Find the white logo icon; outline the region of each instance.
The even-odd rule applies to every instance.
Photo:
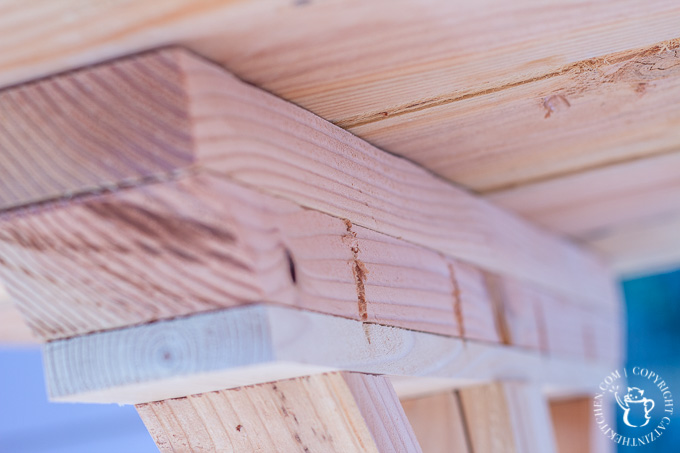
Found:
[[[598,390],[593,399],[594,419],[600,431],[607,437],[617,444],[628,447],[643,446],[655,441],[669,429],[674,408],[671,390],[665,380],[655,372],[645,367],[635,366],[615,370],[605,377],[598,386]]]
[[[624,423],[630,427],[644,427],[650,422],[650,413],[655,404],[654,400],[649,398],[643,398],[644,391],[636,387],[628,387],[628,393],[623,397],[623,402],[616,391],[615,395],[616,401],[622,410],[624,411],[623,418]]]

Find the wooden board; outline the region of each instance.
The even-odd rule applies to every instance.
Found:
[[[644,158],[570,175],[491,194],[486,198],[498,205],[519,213],[525,217],[552,230],[561,232],[584,241],[614,234],[619,227],[647,220],[663,222],[663,218],[680,211],[680,153],[671,152],[657,156]]]
[[[581,332],[583,323],[610,318],[617,304],[608,272],[592,255],[440,180],[415,165],[385,153],[305,111],[243,83],[217,67],[182,50],[172,49],[67,75],[64,80],[79,78],[95,81],[82,102],[99,103],[112,86],[135,91],[137,98],[120,97],[119,102],[158,104],[166,90],[184,90],[173,96],[187,100],[185,115],[192,122],[191,146],[182,151],[194,160],[194,165],[156,174],[151,181],[142,180],[126,187],[115,185],[104,194],[84,189],[77,193],[67,192],[38,206],[28,198],[0,215],[0,271],[33,327],[44,338],[53,339],[251,302],[288,304],[365,321],[496,342],[495,316],[480,269],[459,263],[457,257],[500,274],[500,278],[519,276],[521,286],[542,286],[557,299],[565,301],[567,312],[585,310],[574,318],[573,332]],[[140,124],[143,133],[125,135],[137,147],[147,135],[164,137],[163,124]],[[145,72],[146,65],[175,71],[168,89],[163,72]],[[142,73],[145,86],[114,85],[118,79],[133,80]],[[226,181],[234,181],[289,201],[279,200]],[[99,144],[116,155],[119,140]],[[37,90],[45,83],[60,84],[63,77],[32,86]],[[127,132],[113,128],[112,137]],[[531,329],[541,329],[540,320]]]
[[[555,453],[554,437],[549,415],[547,403],[539,388],[527,383],[517,382],[498,382],[485,385],[468,387],[458,391],[465,418],[472,451],[508,453],[536,452],[547,453]]]
[[[414,165],[386,154],[310,114],[274,98],[231,77],[219,68],[182,53],[178,53],[186,73],[187,85],[196,132],[195,139],[198,158],[208,170],[314,209],[321,210],[363,226],[431,248],[497,272],[510,274],[566,293],[589,298],[592,304],[612,305],[613,295],[606,269],[595,259],[583,251],[528,224],[436,178]]]
[[[621,275],[631,277],[675,270],[680,260],[680,237],[678,233],[680,229],[680,214],[673,213],[664,216],[641,220],[627,225],[620,226],[602,235],[594,235],[589,240],[589,245],[594,249],[600,252],[614,270]]]
[[[365,321],[488,341],[498,341],[492,306],[480,270],[409,243],[351,224],[351,222],[301,208],[289,202],[267,196],[213,176],[203,175],[163,184],[156,184],[95,197],[38,212],[11,215],[0,222],[0,272],[30,325],[45,339],[60,338],[253,302],[274,302]]]
[[[679,57],[675,55],[680,42],[673,41],[648,48],[628,51],[579,62],[548,77],[455,102],[435,106],[425,111],[364,125],[351,130],[376,145],[405,156],[457,182],[482,193],[488,193],[642,158],[672,152],[678,146],[680,139],[676,126],[680,120],[680,112],[669,99],[673,99],[680,88]]]
[[[532,199],[542,198],[541,183],[587,171],[616,170],[629,162],[672,153],[678,148],[677,73],[678,24],[680,8],[670,0],[645,2],[605,0],[595,4],[570,1],[551,2],[487,0],[481,3],[406,0],[362,2],[355,0],[338,0],[318,2],[203,0],[185,0],[132,2],[120,0],[85,5],[75,0],[56,2],[40,1],[27,6],[9,1],[0,6],[4,28],[0,56],[0,84],[7,86],[156,46],[181,43],[219,62],[242,78],[310,110],[393,153],[408,157],[434,172],[475,190],[496,194],[522,186]],[[566,211],[569,221],[562,224],[557,213],[549,224],[579,232],[606,221],[627,228],[625,217],[647,215],[648,210],[679,212],[672,192],[662,192],[640,210],[639,196],[631,200],[620,195],[605,202],[619,214],[610,217],[591,205]],[[573,198],[569,183],[559,190],[558,183],[551,192],[554,207],[569,204]],[[648,266],[668,265],[649,256],[640,260]],[[33,103],[22,103],[22,109],[30,113]],[[57,186],[56,182],[42,181],[39,186]],[[652,173],[663,172],[661,164],[653,166]],[[518,202],[522,212],[533,206]],[[51,18],[47,29],[43,17]],[[45,141],[36,134],[32,140]]]
[[[395,388],[404,397],[480,382],[502,379],[522,379],[551,391],[591,393],[596,383],[618,362],[610,357],[594,361],[545,355],[525,349],[459,339],[393,327],[384,326],[289,308],[261,306],[247,306],[145,325],[50,342],[46,345],[44,358],[48,393],[56,401],[139,403],[334,370],[343,370],[395,376]]]
[[[137,405],[137,410],[161,452],[218,452],[222,451],[243,452],[260,451],[283,452],[356,452],[395,453],[403,451],[416,452],[421,451],[397,398],[388,380],[383,377],[350,373],[331,373],[196,395],[181,398]]]
[[[187,111],[187,97],[182,88],[181,74],[176,61],[161,54],[153,60],[133,57],[95,72],[81,71],[0,92],[0,150],[0,210],[74,196],[81,193],[92,193],[132,186],[161,179],[174,171],[192,164],[190,120]]]
[[[415,398],[409,398],[401,401],[404,411],[424,453],[471,453],[465,421],[458,395],[454,390]]]

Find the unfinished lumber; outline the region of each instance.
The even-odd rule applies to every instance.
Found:
[[[334,452],[421,452],[417,441],[389,381],[385,377],[348,373],[329,373],[195,395],[186,397],[137,405],[137,410],[161,452],[218,452],[222,451],[245,452],[257,451],[286,452],[309,452],[313,451]]]
[[[398,153],[452,180],[481,193],[489,193],[628,161],[667,153],[676,149],[680,138],[676,126],[680,113],[668,99],[677,93],[680,83],[677,50],[680,42],[674,39],[647,47],[635,48],[566,65],[548,76],[441,105],[410,115],[399,115],[350,129],[354,133],[384,149]],[[455,149],[445,145],[455,143]]]
[[[183,93],[174,95],[187,98],[187,110],[176,115],[189,115],[192,133],[186,149],[172,148],[172,152],[194,157],[193,168],[217,174],[308,207],[348,220],[355,224],[418,244],[496,272],[505,273],[580,297],[595,305],[612,305],[614,298],[608,273],[598,260],[580,248],[548,234],[434,177],[422,168],[379,150],[306,111],[241,82],[220,68],[182,50],[175,49],[151,53],[135,59],[133,65],[115,62],[38,83],[57,83],[64,78],[88,77],[107,87],[106,94],[115,89],[120,74],[132,81],[136,95],[130,105],[117,107],[119,111],[135,110],[139,102],[154,104],[153,99],[165,97],[166,78],[163,74],[145,71],[146,66],[162,66],[163,71],[178,68],[171,80],[183,80]],[[116,155],[120,146],[133,150],[146,145],[146,137],[170,135],[165,124],[143,122],[138,133],[130,133],[123,128],[112,132],[113,137],[100,136],[101,146]],[[99,88],[81,94],[83,103],[103,103]],[[56,143],[69,137],[66,130],[54,132]],[[172,178],[178,169],[172,169],[153,178]],[[82,192],[63,191],[64,198],[90,192],[83,187]],[[121,181],[107,181],[111,189],[119,188]],[[33,158],[40,161],[42,153],[33,147]],[[136,82],[140,70],[145,78],[142,86]],[[127,141],[122,143],[116,133],[124,135]],[[69,121],[70,117],[61,117],[59,121]]]
[[[510,274],[567,293],[589,298],[592,304],[611,305],[613,295],[606,269],[596,259],[577,247],[536,228],[438,179],[415,165],[387,154],[309,113],[235,79],[220,68],[182,52],[176,51],[184,70],[194,123],[197,160],[210,172],[225,176],[311,208],[350,220],[354,223],[431,248],[497,272]]]
[[[596,361],[548,356],[526,349],[455,338],[374,324],[296,309],[261,305],[250,305],[150,324],[52,341],[45,346],[44,357],[48,394],[54,401],[62,401],[134,404],[335,370],[344,370],[393,376],[396,390],[404,397],[428,393],[475,382],[508,379],[526,380],[551,392],[590,392],[593,386],[617,361],[603,358]]]
[[[616,311],[594,307],[586,308],[578,301],[557,298],[533,285],[486,273],[474,267],[435,252],[319,212],[302,209],[295,204],[260,193],[209,174],[197,175],[170,182],[152,184],[23,212],[15,212],[0,221],[0,273],[32,328],[43,338],[51,340],[250,303],[266,302],[303,308],[362,321],[491,342],[499,342],[591,359],[618,357]],[[548,303],[570,320],[569,324],[546,329]],[[493,287],[511,288],[497,300]],[[526,338],[542,338],[542,342],[525,342]]]
[[[5,27],[0,55],[0,83],[5,86],[161,45],[180,42],[230,68],[242,78],[348,128],[384,148],[416,160],[433,171],[470,186],[496,187],[534,178],[578,168],[587,154],[581,146],[565,146],[550,154],[544,146],[551,136],[554,149],[564,140],[554,137],[552,128],[528,140],[529,150],[519,144],[504,147],[504,154],[490,144],[509,136],[500,130],[518,121],[526,131],[537,120],[563,123],[553,111],[563,113],[568,107],[558,96],[566,96],[573,112],[581,104],[562,91],[565,87],[591,88],[593,84],[579,85],[579,72],[590,67],[605,73],[613,61],[611,55],[636,49],[653,53],[664,50],[662,43],[678,38],[677,25],[680,12],[673,2],[658,0],[644,2],[607,0],[592,4],[555,2],[538,7],[530,1],[470,3],[435,1],[424,3],[411,0],[362,2],[351,0],[297,4],[282,0],[263,2],[200,1],[146,2],[133,5],[117,2],[90,4],[69,0],[57,3],[41,2],[19,8],[5,5],[0,13]],[[630,92],[617,92],[604,106],[588,101],[590,116],[574,112],[572,118],[608,118],[628,103],[636,103]],[[674,105],[663,99],[654,109],[630,108],[640,113],[635,122],[613,132],[617,125],[607,124],[612,136],[634,129],[641,135],[640,115],[663,124],[669,116],[658,107]],[[512,90],[526,101],[509,115],[479,108]],[[540,152],[561,157],[539,165],[521,166],[528,154]],[[453,141],[452,132],[483,121],[482,136],[472,128],[465,141]],[[584,146],[596,142],[597,130],[576,131],[568,127]],[[650,133],[641,152],[654,153],[662,148]],[[589,161],[610,159],[611,152],[597,152]],[[475,176],[481,167],[488,168],[484,180]],[[50,27],[46,31],[42,17],[50,17]],[[669,143],[671,131],[661,141]],[[646,87],[655,92],[654,82]]]
[[[549,407],[559,453],[589,453],[599,451],[592,448],[592,440],[588,433],[591,433],[596,425],[594,421],[593,409],[592,405],[593,401],[591,397],[581,397],[579,398],[551,400]]]
[[[424,453],[471,453],[465,421],[458,394],[454,390],[430,395],[405,399],[401,401],[405,413],[419,443]]]
[[[656,156],[650,156],[564,176],[489,194],[486,198],[496,204],[518,213],[525,217],[554,231],[559,231],[582,240],[607,235],[609,231],[642,221],[660,218],[677,213],[680,209],[680,154],[673,149]]]
[[[462,388],[458,392],[462,405],[472,451],[508,453],[556,453],[554,436],[549,414],[547,401],[538,388],[530,384],[518,382],[496,383]]]
[[[95,71],[80,71],[20,86],[0,93],[0,208],[4,210],[19,206],[72,197],[78,194],[120,188],[156,180],[191,164],[193,157],[191,147],[191,124],[187,111],[187,96],[182,87],[181,73],[175,60],[159,53],[156,58],[133,57]]]
[[[591,248],[599,252],[613,270],[620,275],[630,277],[670,271],[677,268],[680,261],[680,244],[678,232],[680,228],[680,216],[677,212],[649,218],[616,227],[593,235],[585,241]]]
[[[35,332],[49,340],[255,302],[279,303],[371,322],[493,342],[498,341],[493,311],[480,270],[461,262],[443,258],[440,254],[316,211],[305,210],[292,203],[256,192],[206,173],[163,184],[153,184],[48,207],[39,211],[19,212],[0,218],[0,274]]]

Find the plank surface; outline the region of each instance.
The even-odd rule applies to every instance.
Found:
[[[594,237],[602,237],[619,228],[642,221],[663,217],[680,211],[680,153],[671,152],[657,156],[644,158],[569,175],[490,194],[487,199],[498,205],[519,213],[525,217],[554,231],[559,231],[584,241]]]
[[[612,167],[674,152],[679,143],[677,99],[679,5],[670,0],[580,2],[570,0],[549,2],[488,0],[481,3],[406,0],[362,2],[355,0],[309,2],[228,0],[110,1],[87,5],[77,0],[24,3],[8,0],[0,4],[4,38],[0,48],[0,84],[6,86],[160,45],[180,43],[224,65],[245,80],[304,107],[391,152],[410,158],[436,173],[472,189],[494,194],[522,186],[537,199],[542,198],[541,184],[548,180]],[[613,217],[590,205],[565,211],[570,221],[560,222],[557,213],[548,224],[579,232],[603,222],[610,224],[636,211],[640,197],[630,200],[621,196],[610,199]],[[651,209],[678,212],[673,192],[659,192],[653,203],[645,203],[638,216]],[[569,183],[560,190],[557,184],[551,190],[555,208],[573,201]],[[44,114],[31,114],[32,104],[23,101],[18,121],[44,121]],[[111,176],[80,173],[87,187]],[[15,191],[12,198],[44,196],[43,191]],[[44,189],[60,186],[59,179],[36,184]],[[520,211],[531,209],[519,202]]]
[[[48,340],[252,302],[287,304],[366,321],[497,342],[494,309],[489,300],[483,272],[498,272],[501,279],[518,277],[522,285],[541,286],[558,300],[566,293],[567,312],[580,305],[600,317],[610,316],[617,302],[608,272],[594,256],[438,179],[416,165],[383,152],[306,111],[245,84],[218,67],[177,48],[136,57],[127,64],[102,65],[76,74],[114,86],[119,77],[131,78],[148,65],[176,69],[173,80],[181,80],[192,130],[191,145],[184,151],[196,159],[193,165],[166,176],[167,182],[149,181],[125,188],[117,186],[107,193],[78,192],[73,200],[65,198],[0,214],[0,270],[35,331]],[[147,89],[149,98],[164,97],[165,77],[161,74]],[[162,125],[138,125],[147,134],[163,133]],[[535,321],[527,334],[534,335],[541,322]],[[95,89],[88,102],[101,101]],[[587,314],[575,318],[589,323]],[[129,103],[147,102],[136,98]]]
[[[508,453],[514,452],[541,453],[557,452],[547,404],[539,389],[527,383],[507,382],[467,387],[458,391],[465,415],[472,451]]]
[[[216,452],[223,451],[244,452],[259,451],[284,452],[384,452],[421,451],[389,381],[383,377],[350,373],[332,373],[286,380],[229,390],[193,395],[187,397],[137,405],[137,410],[161,452]]]
[[[599,251],[615,272],[628,277],[664,272],[676,269],[680,260],[680,244],[678,232],[680,228],[680,214],[672,213],[663,216],[646,219],[620,226],[600,235],[594,235],[588,241],[589,246]]]
[[[31,327],[44,339],[54,339],[248,303],[267,302],[291,305],[359,320],[494,342],[498,340],[491,304],[479,270],[454,260],[445,260],[440,254],[315,211],[305,210],[289,202],[267,196],[213,176],[205,175],[83,199],[79,202],[6,216],[0,222],[0,272]]]
[[[591,362],[582,358],[547,356],[536,351],[378,325],[295,309],[260,305],[235,308],[168,321],[53,341],[46,345],[44,358],[49,397],[56,401],[138,403],[170,398],[333,370],[344,370],[393,376],[397,391],[404,396],[421,394],[477,382],[511,378],[526,380],[546,389],[568,393],[589,391],[618,361],[608,356]]]
[[[497,272],[507,273],[561,291],[589,298],[593,304],[611,304],[613,294],[605,268],[595,259],[573,245],[552,236],[440,180],[413,164],[385,153],[325,122],[317,117],[236,80],[219,68],[184,53],[178,53],[185,71],[195,129],[196,155],[207,170],[292,200],[304,206],[323,211],[363,226],[431,248]]]
[[[98,192],[160,179],[192,162],[190,119],[187,113],[187,96],[182,87],[181,73],[175,60],[159,53],[156,58],[133,57],[106,65],[94,71],[80,71],[17,87],[0,93],[0,210],[28,204],[70,197],[83,192]]]
[[[680,41],[669,41],[650,47],[606,55],[562,68],[551,76],[454,102],[435,106],[425,111],[386,119],[349,130],[376,145],[409,158],[434,171],[478,192],[487,193],[596,168],[669,152],[677,148],[680,137],[676,131],[680,113],[669,100],[675,98],[680,87],[679,58],[676,54]]]
[[[458,394],[451,391],[431,395],[406,399],[401,401],[404,411],[424,453],[471,453],[468,442],[464,416],[461,407]]]

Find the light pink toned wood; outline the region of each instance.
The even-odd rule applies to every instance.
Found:
[[[47,340],[254,302],[285,304],[359,320],[445,334],[496,341],[497,337],[488,298],[480,284],[479,271],[469,266],[442,258],[440,254],[318,212],[300,208],[291,202],[267,196],[211,175],[188,177],[180,181],[144,186],[32,211],[16,212],[0,220],[0,272],[32,328]],[[462,327],[468,317],[467,330]]]
[[[182,73],[177,61],[166,53],[157,53],[154,58],[136,56],[91,69],[57,76],[0,92],[0,210],[28,204],[68,198],[80,193],[115,189],[161,179],[179,168],[189,166],[193,161],[191,123],[187,110],[188,99],[182,84]]]
[[[146,65],[176,69],[192,126],[191,144],[185,154],[194,155],[195,165],[158,174],[153,181],[139,181],[126,188],[116,185],[104,194],[81,191],[70,200],[70,192],[41,206],[30,205],[4,212],[0,221],[0,270],[31,324],[44,338],[52,339],[253,302],[286,304],[371,322],[490,341],[498,340],[498,309],[491,305],[481,270],[498,272],[501,279],[519,276],[521,283],[566,302],[570,313],[579,306],[613,310],[616,300],[608,273],[594,257],[570,243],[550,235],[438,179],[416,165],[387,154],[303,110],[241,82],[218,67],[177,48],[135,57],[130,68],[115,62],[65,77],[87,77],[103,87],[124,75],[154,77],[143,70]],[[149,99],[165,96],[165,77],[158,76],[158,91],[147,85]],[[527,334],[537,336],[541,323],[530,321]],[[290,200],[272,198],[236,184]],[[114,150],[115,139],[101,148]],[[163,127],[149,129],[163,137]],[[101,101],[95,86],[92,101]],[[134,97],[133,104],[147,102]]]
[[[597,259],[575,245],[553,236],[437,178],[411,163],[385,153],[350,134],[307,112],[237,80],[218,67],[179,51],[177,55],[185,72],[195,130],[196,155],[199,161],[208,170],[308,207],[350,220],[356,224],[416,243],[496,272],[508,274],[586,299],[591,304],[608,306],[615,303],[608,272]]]
[[[464,416],[458,394],[454,390],[420,397],[401,400],[403,408],[424,453],[470,453],[468,436]]]
[[[253,386],[194,395],[186,397],[137,405],[137,410],[161,452],[214,452],[225,451],[242,452],[259,451],[284,452],[310,452],[314,451],[335,452],[421,452],[420,448],[397,397],[388,380],[383,377],[350,373],[332,373],[298,378]]]
[[[490,452],[543,453],[556,453],[554,436],[550,419],[547,402],[538,388],[528,383],[510,382],[497,382],[491,384],[462,388],[458,392],[462,405],[472,451]]]

